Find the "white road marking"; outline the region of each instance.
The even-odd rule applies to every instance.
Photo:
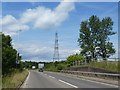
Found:
[[[66,84],[71,86],[75,88],[79,88],[78,87],[69,83],[59,79],[59,81]]]
[[[83,80],[95,83],[101,84],[109,86],[115,87],[119,88],[118,87],[117,85],[108,84],[103,82],[93,81],[93,80],[81,79],[82,80]]]
[[[43,74],[46,75],[48,74]]]
[[[30,72],[29,71],[28,78],[27,76],[26,80],[27,82],[30,76]]]
[[[116,85],[106,83],[102,82],[95,81],[86,79],[80,78],[78,78],[78,79],[91,82],[101,84],[114,87],[117,88],[119,87]],[[58,81],[68,84],[71,86],[71,85],[76,87],[79,88],[76,86],[71,84],[59,79],[56,80],[60,80]],[[48,75],[49,77],[53,78],[57,79],[56,78]]]
[[[48,76],[50,77],[54,79],[56,78],[52,76]]]
[[[109,83],[102,82],[91,80],[80,78],[77,77],[77,79],[78,79],[91,82],[101,84],[114,87],[117,88],[118,88],[118,85],[109,84]]]
[[[27,82],[30,76],[30,72],[28,71],[29,72],[27,77],[22,86],[22,88],[25,88],[27,84]]]

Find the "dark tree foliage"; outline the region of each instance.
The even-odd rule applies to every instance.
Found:
[[[24,62],[23,63],[23,67],[28,69],[32,69],[32,66],[35,66],[37,70],[38,66],[38,62],[26,61]]]
[[[12,44],[11,43],[12,40],[10,36],[9,35],[5,36],[6,35],[2,34],[2,73],[3,75],[7,75],[7,74],[12,72],[15,68],[22,68],[20,65],[21,62],[20,61],[22,57],[20,55],[19,57],[19,53],[17,56],[17,50],[13,48]],[[18,62],[20,63],[17,63]]]
[[[91,16],[88,20],[84,21],[81,22],[80,27],[80,32],[78,40],[80,48],[82,49],[81,54],[87,58],[88,58],[88,52],[91,57],[90,56],[90,61],[91,59],[93,60],[97,60],[97,55],[101,56],[104,59],[102,60],[107,60],[107,58],[111,56],[111,55],[115,53],[115,49],[113,47],[113,43],[109,41],[111,40],[109,38],[110,36],[115,34],[116,33],[112,31],[113,22],[111,18],[109,17],[104,18],[101,20],[100,21],[99,17],[92,15],[94,16]],[[99,52],[96,53],[96,48],[99,48]]]
[[[53,62],[45,62],[44,65],[45,63],[44,70],[49,71],[57,71],[66,69],[68,66],[68,65],[67,61],[57,61]]]

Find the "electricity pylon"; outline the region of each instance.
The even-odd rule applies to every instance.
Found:
[[[55,40],[54,53],[53,58],[53,62],[58,61],[59,61],[59,52],[58,39],[58,33],[56,31],[55,36]]]

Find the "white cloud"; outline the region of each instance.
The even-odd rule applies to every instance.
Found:
[[[45,61],[43,60],[49,61],[53,59],[54,50],[53,46],[47,46],[36,43],[32,44],[27,43],[27,44],[22,45],[24,44],[14,44],[14,47],[17,48],[18,51],[22,54],[23,58],[24,59],[33,60],[34,58],[34,62],[36,60],[40,61],[39,60]],[[59,52],[60,56],[61,61],[62,60],[65,60],[69,55],[74,54],[77,52],[77,54],[79,50],[70,48],[60,48]]]
[[[12,15],[7,15],[3,17],[1,23],[0,21],[0,25],[8,25],[14,23],[18,22],[17,21]]]
[[[14,47],[23,55],[23,59],[33,59],[37,57],[37,59],[46,59],[50,58],[51,59],[53,51],[54,50],[50,47],[47,47],[43,45],[38,44],[34,44],[29,43],[25,44],[24,45],[22,44],[14,44]]]
[[[33,9],[28,9],[21,15],[21,19],[20,19],[22,23],[32,23],[34,27],[35,28],[39,28],[46,29],[60,25],[62,22],[66,20],[69,15],[69,12],[73,10],[74,10],[75,6],[74,7],[74,3],[70,2],[70,3],[62,1],[58,6],[54,9],[53,10],[45,7],[42,7],[40,6]]]
[[[1,23],[0,21],[0,27],[2,27],[2,32],[3,32],[7,35],[11,35],[12,36],[17,34],[19,30],[24,31],[28,30],[29,28],[30,27],[24,24],[21,24],[16,18],[11,15],[8,15],[4,16],[4,17],[0,19]]]
[[[35,8],[27,9],[25,12],[21,13],[21,15],[18,19],[11,15],[7,15],[1,18],[0,20],[0,26],[1,26],[4,33],[12,36],[17,34],[19,30],[20,30],[24,31],[29,30],[30,27],[33,27],[33,29],[37,28],[42,29],[47,29],[61,25],[69,16],[69,14],[75,7],[73,2],[66,2],[62,1],[56,8],[52,9],[45,7],[39,6]],[[37,57],[38,59],[42,59],[47,60],[51,58],[52,60],[53,56],[53,46],[48,46],[48,47],[43,45],[37,44],[33,43],[35,44],[28,43],[30,44],[14,44],[13,46],[23,55],[24,59],[35,59]],[[60,52],[60,58],[65,58],[69,55],[75,52],[74,51],[73,49],[62,49],[61,47]],[[28,26],[31,25],[33,26]]]
[[[68,18],[69,14],[70,11],[74,10],[75,7],[73,2],[68,2],[62,1],[56,8],[52,9],[40,6],[36,7],[37,8],[28,9],[24,12],[21,15],[19,19],[16,19],[15,17],[11,15],[7,15],[1,18],[0,21],[0,28],[1,26],[4,33],[12,36],[18,34],[16,33],[20,30],[24,31],[29,30],[30,27],[43,29],[47,29],[58,26],[59,25]],[[28,25],[32,25],[33,26],[28,26]]]
[[[26,53],[28,53],[34,55],[42,53],[47,53],[52,51],[50,47],[40,46],[42,45],[30,44],[31,45],[27,44],[22,45],[24,44],[18,44],[16,47],[17,49],[21,51],[21,50]],[[48,52],[48,50],[49,50],[49,51]]]

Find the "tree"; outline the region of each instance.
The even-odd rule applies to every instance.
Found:
[[[92,44],[90,40],[91,34],[90,36],[91,32],[88,26],[88,22],[86,21],[83,22],[81,22],[81,27],[80,32],[81,32],[79,36],[81,38],[78,39],[80,46],[80,48],[82,48],[81,54],[84,56],[86,56],[86,52],[88,51],[92,51],[90,50],[91,48],[89,47],[93,46],[90,44]]]
[[[90,56],[89,60],[90,59],[91,62],[91,59],[96,60],[97,60],[96,49],[98,46],[99,48],[99,56],[101,56],[105,61],[106,59],[106,58],[115,53],[115,48],[114,50],[112,42],[109,41],[109,36],[113,35],[116,33],[112,31],[112,27],[113,23],[110,17],[104,18],[103,17],[102,22],[99,18],[99,17],[92,15],[94,16],[92,16],[88,19],[90,20],[82,21],[80,25],[80,30],[79,30],[80,32],[78,40],[80,48],[82,49],[81,54],[87,58],[89,57],[87,56]],[[89,55],[88,54],[89,52]]]
[[[78,41],[79,43],[80,48],[82,48],[81,54],[87,58],[89,57],[87,56],[89,56],[94,59],[96,59],[95,53],[95,49],[97,41],[97,33],[99,30],[100,25],[100,21],[98,17],[94,16],[93,16],[88,19],[90,20],[83,21],[81,22],[80,27],[80,33]],[[87,54],[90,53],[90,55]],[[91,59],[90,60],[91,62]]]
[[[90,30],[91,33],[90,34],[91,37],[89,39],[91,43],[91,47],[89,47],[91,52],[91,57],[93,60],[97,60],[95,49],[97,47],[97,43],[99,36],[98,36],[100,29],[101,22],[100,21],[99,17],[93,15],[93,16],[90,17],[88,22],[88,26]]]
[[[113,29],[112,25],[113,27],[113,22],[111,18],[109,17],[106,18],[103,18],[101,22],[101,26],[100,31],[98,36],[99,36],[98,40],[99,44],[98,42],[98,47],[100,47],[100,51],[99,55],[104,59],[102,60],[107,60],[108,57],[111,57],[109,56],[115,53],[115,49],[113,48],[113,44],[114,43],[110,42],[110,38],[108,38],[112,35],[117,34],[111,30]]]
[[[11,72],[16,68],[18,67],[16,67],[17,63],[16,64],[17,58],[19,62],[20,61],[22,57],[21,56],[20,57],[18,53],[18,59],[17,56],[17,50],[13,48],[12,44],[11,43],[12,39],[9,35],[5,36],[6,35],[2,34],[2,74],[5,75]]]
[[[71,55],[67,57],[67,61],[70,66],[72,66],[75,61],[85,62],[84,61],[84,57],[83,59],[82,55],[78,54],[74,54],[72,55]]]
[[[38,62],[30,61],[24,61],[26,62],[21,62],[23,63],[23,67],[28,69],[32,69],[32,66],[35,66],[37,70],[38,66]]]

